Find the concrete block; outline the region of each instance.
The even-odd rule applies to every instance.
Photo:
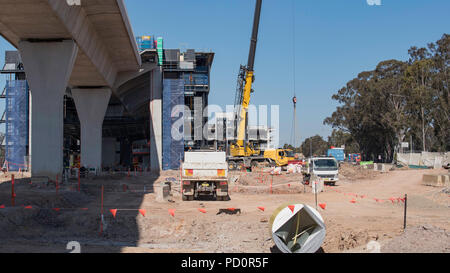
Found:
[[[377,168],[374,168],[374,170],[377,170],[383,173],[389,172],[393,167],[393,165],[391,164],[376,164]]]
[[[171,187],[170,183],[161,183],[163,184],[155,185],[156,201],[161,203],[166,202],[170,199],[171,195]]]
[[[450,175],[429,175],[425,174],[423,175],[422,184],[424,185],[438,187],[446,187],[450,186]]]

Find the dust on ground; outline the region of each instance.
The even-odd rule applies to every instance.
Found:
[[[361,180],[370,179],[374,179],[383,174],[379,172],[375,172],[373,169],[373,165],[354,165],[350,163],[343,163],[340,165],[339,174],[340,178],[343,179],[356,182]]]
[[[406,229],[404,233],[383,245],[381,251],[385,253],[450,253],[450,233],[443,229],[428,225],[424,225]]]
[[[272,175],[263,171],[249,173],[230,172],[230,200],[219,202],[207,199],[188,202],[181,201],[179,171],[171,171],[156,175],[141,173],[130,177],[126,174],[114,174],[81,180],[81,192],[77,192],[77,179],[58,186],[58,192],[53,183],[30,184],[30,179],[25,176],[15,180],[15,207],[11,207],[11,184],[7,178],[0,185],[0,207],[0,252],[68,252],[67,243],[74,240],[80,243],[82,252],[258,252],[267,253],[277,251],[271,238],[269,220],[274,210],[286,202],[302,203],[315,207],[315,200],[310,187],[303,186],[301,174]],[[449,194],[446,189],[430,187],[421,185],[422,174],[442,173],[442,170],[398,170],[382,173],[351,166],[356,169],[343,169],[341,179],[334,187],[327,187],[318,197],[318,203],[326,203],[326,210],[318,209],[325,221],[327,235],[322,247],[324,252],[367,252],[365,247],[369,241],[378,241],[382,246],[381,252],[449,252],[448,231],[450,227]],[[155,186],[165,182],[172,183],[173,199],[162,203],[156,201]],[[408,193],[407,229],[403,232],[403,221],[404,203],[398,200],[392,201],[388,199],[402,197]],[[219,209],[238,208],[242,212],[233,215],[218,214]],[[103,222],[101,216],[101,189],[102,185],[104,189],[103,212]],[[115,218],[110,209],[118,209]],[[174,210],[174,216],[169,215],[169,210]],[[374,199],[384,199],[380,203]],[[145,217],[139,209],[144,210]],[[101,222],[103,230],[100,234]]]

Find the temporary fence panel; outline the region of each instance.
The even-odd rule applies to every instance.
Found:
[[[27,153],[26,149],[28,142],[28,117],[29,119],[28,110],[29,105],[28,94],[28,86],[26,80],[15,80],[6,82],[6,97],[5,118],[6,122],[5,141],[5,161],[8,162],[9,171],[17,171],[21,168],[23,170],[27,163],[26,158]]]
[[[424,152],[419,153],[397,153],[397,160],[400,164],[416,166],[424,166],[437,168],[441,168],[441,166],[449,163],[448,154],[450,153],[438,153]]]
[[[184,80],[180,79],[164,79],[163,98],[163,149],[162,158],[163,170],[178,169],[180,166],[180,161],[183,160],[184,154],[184,106],[185,102],[184,97]]]

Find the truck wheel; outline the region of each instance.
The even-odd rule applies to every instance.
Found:
[[[182,195],[182,200],[185,201],[193,201],[194,200],[194,196],[192,195],[186,196],[188,195]]]
[[[232,161],[228,163],[228,166],[229,170],[236,170],[237,167],[236,162]]]

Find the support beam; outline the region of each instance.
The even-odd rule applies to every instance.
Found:
[[[111,95],[111,90],[108,88],[98,88],[96,89],[72,89],[72,94],[80,121],[81,129],[81,166],[92,168],[97,168],[100,170],[102,163],[102,127],[106,111]]]
[[[155,173],[159,173],[162,169],[162,103],[162,84],[161,80],[162,76],[161,68],[153,70],[150,74],[151,75],[150,90],[150,154],[150,167],[151,171]]]
[[[32,94],[31,131],[31,161],[32,177],[37,178],[43,178],[56,179],[57,175],[62,173],[63,165],[63,99],[67,84],[71,75],[78,52],[78,48],[76,44],[73,40],[65,40],[60,42],[34,42],[23,41],[19,42],[19,49],[22,59]]]

